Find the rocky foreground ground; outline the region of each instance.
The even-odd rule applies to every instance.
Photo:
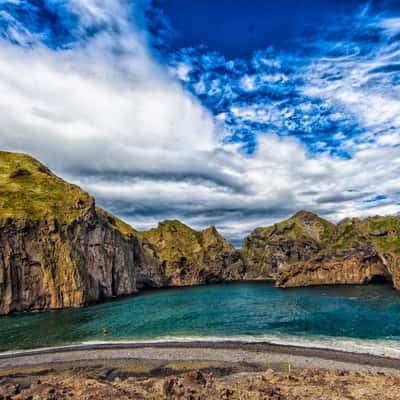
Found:
[[[294,400],[312,399],[325,400],[353,399],[372,400],[400,399],[400,374],[377,372],[362,372],[339,370],[309,369],[294,369],[286,365],[261,368],[249,365],[228,365],[223,363],[195,362],[177,362],[160,365],[148,362],[121,361],[117,364],[113,363],[88,364],[82,363],[53,365],[49,367],[35,367],[4,371],[0,371],[0,399],[23,399],[27,400],[81,399],[105,400],[114,399],[243,399]]]

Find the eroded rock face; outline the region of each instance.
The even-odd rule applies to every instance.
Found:
[[[247,268],[245,277],[262,279],[268,277],[276,278],[276,285],[280,287],[289,287],[334,284],[364,284],[376,279],[392,281],[395,288],[400,289],[400,217],[373,217],[362,220],[356,218],[343,220],[336,226],[309,212],[302,211],[287,220],[267,228],[258,228],[244,241],[242,252]]]
[[[140,268],[144,276],[153,263],[145,257],[142,244],[136,236],[134,229],[96,206],[93,198],[79,188],[64,181],[53,174],[46,167],[27,155],[0,151],[0,315],[16,311],[54,309],[66,307],[75,307],[112,297],[135,293],[137,289],[136,282],[137,272]]]
[[[178,221],[162,221],[157,228],[144,232],[140,232],[139,236],[144,242],[148,252],[152,257],[157,259],[161,267],[163,278],[162,278],[164,286],[185,286],[236,280],[240,280],[243,276],[245,267],[240,253],[221,236],[214,227],[201,231],[196,231]]]
[[[258,279],[275,278],[279,269],[298,262],[304,262],[320,252],[334,227],[334,225],[312,213],[303,210],[287,220],[266,228],[258,228],[243,241],[242,254],[247,266],[246,273],[246,279]]]
[[[276,280],[277,287],[293,287],[319,285],[342,284],[363,284],[368,283],[376,277],[381,277],[390,280],[390,274],[383,263],[379,255],[375,252],[368,253],[362,252],[358,253],[338,256],[317,257],[311,260],[301,264],[297,264],[283,268],[277,273]]]
[[[9,219],[0,222],[0,315],[15,311],[50,309],[69,307],[75,307],[115,296],[130,294],[136,292],[136,282],[135,278],[138,261],[134,251],[141,246],[134,236],[125,236],[111,226],[93,209],[86,214],[69,224],[59,220],[44,221],[17,220]]]
[[[399,217],[373,217],[365,220],[353,219],[346,219],[336,226],[325,246],[318,254],[303,262],[285,266],[278,271],[276,278],[276,285],[282,287],[288,287],[330,284],[365,284],[376,278],[393,282],[395,288],[400,289],[399,268],[399,253],[398,239],[400,235]]]

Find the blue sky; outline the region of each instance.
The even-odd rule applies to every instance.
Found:
[[[160,0],[153,3],[169,22],[164,22],[174,34],[169,36],[170,44],[176,49],[196,46],[203,44],[229,58],[249,58],[255,50],[261,49],[271,46],[277,49],[291,51],[296,49],[299,35],[310,36],[315,29],[325,24],[331,24],[335,19],[353,15],[358,12],[360,7],[365,6],[365,1],[355,0],[340,1],[324,0],[318,2],[318,7],[313,0],[284,0],[277,2],[258,0],[249,1],[241,0],[221,0],[217,1],[203,0],[196,0],[189,2],[182,0]]]
[[[279,2],[254,1],[247,5],[245,1],[195,1],[190,3],[174,0],[165,0],[158,3],[157,13],[152,7],[148,14],[153,46],[158,50],[161,60],[175,68],[176,78],[208,108],[216,118],[223,120],[231,133],[225,140],[243,143],[243,150],[250,153],[254,151],[257,135],[271,130],[282,136],[293,136],[302,141],[311,153],[326,152],[341,157],[351,157],[351,148],[342,144],[346,140],[356,140],[367,131],[359,122],[357,113],[330,98],[307,95],[307,88],[312,85],[327,86],[332,82],[342,82],[349,69],[374,59],[379,52],[390,48],[393,37],[374,23],[375,19],[394,17],[399,11],[394,2],[367,2],[360,0],[340,1],[324,0],[315,7],[315,2],[307,0],[299,1],[286,0]],[[365,84],[378,91],[386,86],[389,91],[395,90],[398,83],[400,69],[395,64],[369,69],[370,79]],[[397,48],[390,49],[395,56]]]
[[[96,196],[99,202],[140,229],[153,226],[162,218],[178,218],[198,228],[213,224],[236,243],[254,227],[272,223],[304,208],[315,211],[334,221],[347,217],[399,213],[400,194],[400,5],[399,1],[331,0],[282,0],[278,2],[233,0],[135,0],[4,0],[0,4],[0,148],[28,152],[38,157],[64,177],[78,183]]]

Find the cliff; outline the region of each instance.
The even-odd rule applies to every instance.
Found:
[[[220,235],[214,227],[210,227],[206,230],[196,231],[176,220],[161,222],[157,228],[139,233],[139,237],[145,242],[149,253],[158,260],[163,276],[163,285],[168,286],[184,286],[242,279],[244,271],[244,265],[239,252]]]
[[[141,247],[139,240],[135,237],[135,231],[121,221],[95,206],[94,199],[79,188],[64,181],[53,174],[43,165],[27,155],[4,152],[0,152],[0,314],[18,311],[74,307],[115,296],[130,294],[136,292],[136,282],[135,278]]]
[[[337,225],[327,247],[315,257],[312,258],[305,263],[283,268],[277,276],[277,285],[285,287],[294,286],[304,286],[320,284],[364,284],[376,279],[391,281],[396,289],[400,289],[400,264],[399,260],[400,248],[400,217],[372,217],[364,220],[356,219],[346,219]]]
[[[318,254],[329,239],[334,229],[334,225],[331,223],[310,212],[304,211],[300,211],[289,219],[265,228],[257,228],[244,240],[242,248],[242,254],[247,266],[246,275],[246,279],[257,279],[274,278],[280,268],[299,262],[303,262]]]
[[[240,253],[212,227],[201,231],[196,231],[176,220],[161,222],[157,228],[139,232],[104,210],[96,206],[93,198],[78,187],[59,178],[41,163],[26,155],[0,151],[0,315],[15,311],[38,310],[80,306],[112,297],[131,294],[144,287],[183,286],[227,281],[275,278],[277,286],[286,287],[328,284],[344,284],[367,283],[375,279],[392,280],[395,288],[400,289],[400,217],[374,217],[363,220],[347,219],[335,225],[310,212],[302,211],[287,220],[265,228],[258,228],[244,240]]]
[[[244,242],[243,251],[250,273],[261,274],[265,271],[276,279],[277,287],[291,287],[332,284],[364,284],[376,279],[392,281],[395,288],[400,289],[400,217],[373,217],[362,220],[356,218],[343,220],[336,226],[309,212],[300,212],[288,220],[267,228],[257,228]]]

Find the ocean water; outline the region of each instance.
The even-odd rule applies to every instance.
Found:
[[[277,289],[270,283],[233,283],[187,288],[167,289],[145,292],[139,295],[79,309],[70,309],[37,313],[18,314],[0,318],[0,352],[6,351],[109,341],[130,342],[164,342],[201,340],[220,341],[266,342],[336,349],[400,358],[400,293],[394,290],[388,284],[373,284],[366,286],[339,286],[285,289]],[[108,334],[105,338],[102,334],[102,327],[107,328]]]

